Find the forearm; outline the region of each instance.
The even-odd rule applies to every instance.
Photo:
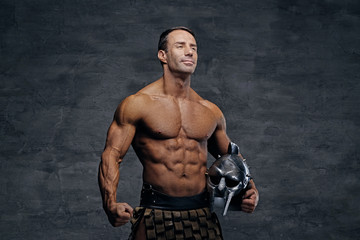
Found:
[[[102,197],[103,205],[105,211],[108,211],[110,206],[116,202],[116,193],[118,185],[119,179],[119,162],[117,154],[112,153],[112,151],[106,148],[102,155],[101,164],[100,162],[98,178],[99,180],[99,185]]]

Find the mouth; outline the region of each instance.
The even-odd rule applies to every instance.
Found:
[[[191,66],[195,64],[195,62],[193,60],[189,59],[185,59],[180,62],[184,63],[186,65]]]

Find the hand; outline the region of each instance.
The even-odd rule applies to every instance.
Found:
[[[243,196],[243,201],[242,199],[241,207],[242,211],[246,212],[247,213],[252,213],[255,209],[258,203],[259,199],[259,195],[254,183],[252,182],[249,187],[246,191]]]
[[[132,218],[133,214],[133,208],[129,205],[126,203],[114,203],[109,206],[107,211],[106,212],[109,220],[113,227],[116,227],[121,226],[127,223]]]

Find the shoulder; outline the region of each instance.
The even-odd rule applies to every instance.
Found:
[[[215,116],[218,120],[219,119],[223,118],[223,114],[219,107],[215,104],[210,101],[203,98],[194,91],[192,90],[194,95],[193,95],[197,102],[199,103],[210,110]]]
[[[115,113],[115,119],[119,124],[124,123],[129,123],[134,124],[143,117],[144,110],[148,108],[152,102],[153,96],[159,95],[159,79],[158,81],[153,82],[140,90],[136,93],[127,97],[119,104]]]
[[[119,104],[117,108],[114,116],[114,120],[119,124],[128,124],[126,123],[135,124],[141,117],[141,111],[148,100],[150,96],[138,92],[138,93],[131,95],[127,97]]]
[[[222,118],[223,116],[223,114],[219,107],[213,103],[208,100],[202,100],[201,103],[203,105],[210,109],[214,115],[218,118]]]
[[[220,108],[215,104],[210,101],[205,99],[201,97],[194,91],[198,103],[199,103],[211,111],[214,116],[216,120],[217,125],[217,129],[226,129],[226,121],[224,116]]]
[[[119,104],[118,109],[125,112],[135,110],[133,111],[139,110],[147,103],[148,103],[151,98],[151,96],[156,94],[156,89],[158,89],[159,81],[159,80],[156,81],[151,83],[140,90],[136,93],[127,97]]]

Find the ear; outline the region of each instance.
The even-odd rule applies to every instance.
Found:
[[[166,64],[167,63],[167,59],[166,52],[163,50],[159,50],[158,53],[158,59],[164,64]]]

